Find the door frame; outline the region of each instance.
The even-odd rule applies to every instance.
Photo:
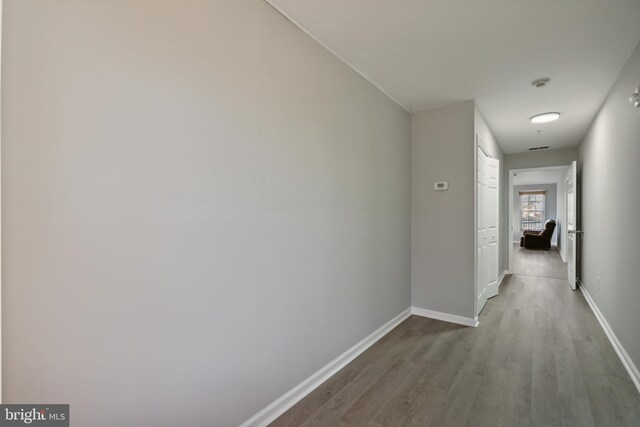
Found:
[[[508,225],[507,235],[508,239],[508,272],[513,273],[513,263],[514,255],[513,244],[514,240],[513,217],[513,203],[514,205],[513,189],[514,185],[513,180],[515,174],[527,172],[552,171],[567,171],[572,165],[561,165],[559,166],[553,166],[537,167],[513,169],[508,169],[508,207],[507,211]],[[561,218],[562,222],[561,239],[562,244],[564,245],[566,241],[566,206],[563,217]]]

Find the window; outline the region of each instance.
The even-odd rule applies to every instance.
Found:
[[[520,192],[520,222],[521,230],[542,230],[545,219],[545,191],[532,191],[530,192]]]

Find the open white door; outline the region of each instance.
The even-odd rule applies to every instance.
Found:
[[[487,243],[486,243],[488,275],[487,280],[487,298],[491,298],[498,295],[498,287],[499,267],[498,263],[499,247],[499,160],[487,156],[486,163],[486,175],[487,180],[486,197],[486,201],[484,221],[487,234]]]
[[[486,303],[487,299],[498,295],[498,264],[499,220],[499,160],[487,156],[478,145],[477,156],[477,250],[477,269],[476,273],[477,293],[477,313],[478,315]]]
[[[578,247],[577,242],[580,232],[577,228],[577,194],[578,190],[577,171],[577,162],[574,160],[568,171],[565,183],[566,192],[567,228],[567,264],[568,280],[571,287],[574,291],[576,289],[577,273],[577,251]]]
[[[486,236],[484,224],[484,209],[486,193],[486,181],[485,172],[486,168],[485,164],[488,157],[478,146],[477,151],[477,196],[476,219],[476,288],[477,297],[476,309],[476,315],[479,315],[487,301],[487,294],[486,267],[484,257],[484,249],[486,245]]]

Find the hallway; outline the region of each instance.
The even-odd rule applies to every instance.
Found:
[[[505,279],[498,296],[490,300],[481,315],[479,328],[473,328],[412,316],[274,422],[273,426],[321,425],[428,426],[441,425],[530,426],[635,426],[640,425],[640,396],[581,293],[572,291],[565,280],[514,275]]]

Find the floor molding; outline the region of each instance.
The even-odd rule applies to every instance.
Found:
[[[412,314],[412,308],[408,308],[349,349],[266,407],[239,426],[242,427],[261,427],[266,426],[272,422],[303,398],[340,370],[406,319]]]
[[[509,274],[509,270],[503,270],[498,280],[498,288],[501,286],[505,278]]]
[[[584,295],[587,302],[604,331],[621,361],[631,378],[639,393],[640,391],[640,373],[638,369],[635,365],[618,339],[603,315],[588,292],[582,284],[580,284],[579,288]]]
[[[478,317],[472,318],[455,315],[412,306],[411,309],[411,314],[429,318],[467,326],[476,327],[479,325]]]

